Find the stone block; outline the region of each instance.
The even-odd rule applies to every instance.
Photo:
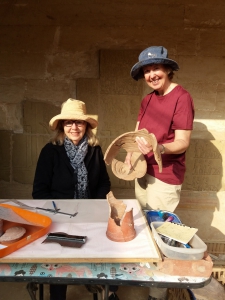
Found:
[[[223,72],[225,64],[225,59],[214,56],[210,57],[202,56],[182,56],[179,60],[180,71],[179,72],[179,79],[185,80],[187,82],[193,82],[196,84],[204,84],[205,88],[207,84],[210,86],[214,86],[221,82],[221,78],[223,78]],[[195,71],[193,73],[193,67]]]
[[[138,61],[138,57],[141,51],[128,50],[124,52],[125,51],[119,50],[102,50],[100,57],[100,94],[113,95],[119,95],[136,96],[140,97],[143,89],[143,81],[135,81],[130,75],[130,71],[133,65]]]
[[[222,37],[220,36],[224,36],[225,32],[225,27],[224,29],[225,24],[222,20],[223,24],[222,28],[220,28],[219,23],[217,28],[209,28],[200,31],[200,46],[198,50],[198,55],[203,56],[212,57],[223,57],[224,55],[224,50],[223,52],[224,44],[224,40],[220,38]],[[213,42],[209,40],[208,36],[213,36]],[[218,30],[218,26],[220,29]]]
[[[205,83],[198,83],[182,81],[179,77],[178,83],[180,84],[190,93],[192,97],[194,102],[195,110],[206,111],[215,111],[216,107],[216,95],[215,90],[212,90],[211,86],[205,85]]]
[[[225,113],[225,112],[216,110],[215,111],[207,110],[195,110],[195,119],[200,120],[208,121],[215,120],[219,120],[219,121],[223,119],[224,119]]]
[[[225,229],[225,221],[224,217],[225,209],[225,191],[219,192],[192,191],[182,190],[181,195],[181,199],[175,211],[181,220],[183,224],[193,227],[198,229],[197,234],[203,241],[207,242],[217,242],[224,241]]]
[[[224,114],[221,116],[218,111],[218,114],[214,113],[215,114],[210,114],[210,118],[204,118],[204,116],[202,113],[201,116],[203,118],[197,118],[197,114],[194,123],[194,129],[191,135],[192,139],[198,139],[215,140],[220,141],[223,143],[225,132],[225,121],[223,116]],[[220,147],[221,154],[224,154],[224,150],[225,149],[221,148],[222,144],[218,143],[218,147]],[[200,114],[199,112],[198,117]]]
[[[99,105],[99,79],[89,79],[83,78],[85,79],[77,79],[76,82],[76,99],[80,100],[85,102],[88,114],[98,115],[101,108]]]
[[[0,103],[20,103],[23,99],[24,97],[26,84],[24,79],[20,79],[14,78],[15,79],[7,78],[9,79],[1,78],[0,81]]]
[[[177,51],[180,57],[181,56],[185,55],[186,56],[191,56],[196,55],[198,48],[193,46],[194,45],[198,45],[199,35],[199,30],[194,28],[184,28],[180,27],[179,30],[178,34],[179,36],[177,43]],[[178,74],[180,72],[179,70]]]
[[[187,168],[183,185],[184,190],[205,191],[215,191],[224,190],[225,186],[221,186],[223,175],[222,160],[222,156],[219,150],[216,145],[219,143],[215,142],[216,141],[197,140],[191,140],[191,143],[187,151],[186,158],[186,166]],[[223,148],[225,145],[223,142]]]
[[[117,137],[116,133],[117,131],[121,134],[126,132],[130,130],[127,127],[126,121],[130,118],[129,107],[128,97],[127,96],[117,95],[117,98],[112,95],[107,95],[107,101],[105,101],[105,96],[101,94],[101,100],[100,98],[99,104],[101,108],[101,110],[99,113],[99,119],[103,121],[101,121],[101,125],[104,130],[110,130],[112,135],[113,139]]]
[[[0,105],[0,116],[2,113],[2,118],[0,118],[0,129],[5,130],[12,130],[15,132],[21,132],[23,131],[22,124],[22,113],[21,104],[19,103],[13,104],[15,103],[9,103]]]
[[[23,184],[15,182],[10,182],[0,181],[0,199],[32,199],[32,184]]]
[[[100,141],[100,144],[102,148],[103,153],[103,155],[112,141],[111,132],[106,130],[102,130],[97,132],[97,136]]]
[[[141,82],[134,82],[133,79],[129,78],[120,79],[118,78],[110,79],[112,78],[102,78],[100,81],[100,93],[102,94],[127,95],[140,95],[141,89]]]
[[[0,130],[0,141],[1,139],[0,148],[0,187],[1,185],[1,181],[2,181],[10,182],[10,178],[11,172],[10,174],[11,166],[11,149],[12,145],[11,136],[12,133],[9,131]],[[0,190],[2,189],[1,187]]]
[[[0,64],[1,74],[4,74],[4,78],[41,78],[45,76],[45,57],[43,54],[35,53],[21,53],[9,52],[7,53],[2,53],[0,57]]]
[[[98,20],[96,20],[95,24],[90,24],[92,23],[86,21],[83,23],[76,24],[76,19],[71,26],[61,27],[61,32],[60,41],[59,45],[61,50],[72,53],[79,51],[90,50],[90,40],[92,44],[91,49],[99,49],[104,48],[106,43],[114,44],[115,43],[111,37],[109,37],[109,33],[108,26],[103,26],[100,31],[98,24],[97,25]],[[116,26],[115,29],[116,31]]]
[[[211,1],[199,0],[198,1],[198,5],[202,6],[203,4],[206,5],[210,5]],[[196,6],[196,1],[194,0],[189,0],[188,3],[188,5]],[[224,4],[223,0],[218,0],[218,5],[220,5]]]
[[[223,142],[224,138],[224,132],[225,128],[224,126],[225,112],[223,111],[197,111],[199,110],[195,111],[195,120],[194,124],[198,124],[196,123],[202,124],[205,128],[202,127],[201,129],[199,128],[194,129],[192,133],[192,139],[200,139],[213,140],[217,140]]]
[[[39,26],[29,26],[25,25],[19,26],[18,24],[10,26],[10,31],[9,26],[5,25],[6,26],[0,26],[1,41],[4,45],[4,49],[1,47],[0,52],[12,52],[12,48],[15,53],[22,53],[26,52],[35,53],[43,53],[51,51],[53,46],[54,36],[56,28],[52,26],[44,26],[40,23]]]
[[[57,16],[57,21],[61,20],[62,31],[60,43],[60,48],[70,52],[78,51],[91,48],[102,49],[111,47],[115,49],[120,49],[121,45],[125,49],[130,49],[132,46],[135,50],[139,47],[144,48],[149,38],[149,26],[145,26],[146,21],[146,11],[148,11],[148,20],[151,20],[151,25],[158,29],[157,35],[154,35],[154,43],[160,45],[163,39],[165,44],[174,45],[171,41],[171,36],[175,36],[177,31],[173,28],[183,27],[183,5],[176,1],[172,1],[168,3],[161,4],[160,7],[156,4],[150,4],[145,2],[139,3],[127,3],[123,2],[117,3],[112,3],[102,2],[99,8],[95,3],[88,3],[89,11],[83,5],[79,4],[73,5],[72,12],[79,12],[76,18],[71,15],[71,11],[68,11],[68,5],[63,7],[61,14],[64,12],[67,18],[62,19],[61,15],[56,12]],[[158,22],[158,14],[165,17]]]
[[[219,111],[223,111],[224,113],[225,107],[225,103],[224,99],[225,95],[225,84],[218,84],[216,92],[216,110]]]
[[[19,135],[13,135],[13,141],[12,164],[12,173],[13,181],[18,183],[31,184],[33,183],[37,160],[40,152],[43,146],[48,142],[49,138],[48,136],[38,136],[26,134]]]
[[[118,78],[123,79],[127,79],[128,83],[130,79],[130,81],[137,84],[130,76],[130,71],[132,66],[137,62],[140,51],[129,50],[125,51],[121,50],[101,50],[100,55],[100,70],[101,80],[105,79],[104,78],[109,80]],[[126,89],[126,86],[123,88]]]
[[[46,138],[50,138],[52,132],[51,131],[49,127],[49,122],[51,118],[60,113],[61,107],[58,107],[53,104],[52,104],[41,102],[24,101],[23,104],[23,119],[24,131],[25,133],[34,134],[45,134]],[[66,98],[65,101],[67,100]]]
[[[136,96],[131,96],[130,98],[129,96],[129,101],[130,107],[129,112],[130,110],[130,119],[135,122],[136,125],[139,110],[140,108],[142,98],[139,96],[134,97]],[[129,127],[131,131],[135,129],[132,129],[132,127]]]
[[[224,28],[225,24],[224,22],[223,13],[224,13],[220,6],[224,4],[224,3],[220,5],[219,3],[216,5],[210,1],[207,1],[209,2],[199,6],[195,4],[197,3],[186,5],[185,8],[185,19],[184,17],[185,25],[187,26],[199,28]]]
[[[26,90],[24,95],[25,99],[30,100],[28,101],[44,102],[51,103],[54,105],[60,105],[70,97],[72,90],[74,87],[74,81],[72,80],[67,80],[45,79],[40,79],[33,80],[31,79],[27,81],[27,85]]]
[[[193,130],[191,136],[192,139],[213,140],[217,140],[222,142],[224,140],[225,132],[225,124],[224,120],[219,112],[216,114],[215,112],[211,114],[206,114],[198,112],[197,111],[193,126]],[[223,149],[221,149],[221,154],[223,154]],[[218,146],[220,146],[220,143],[218,143]],[[223,111],[222,114],[223,116]]]
[[[6,130],[8,129],[7,122],[7,112],[6,105],[2,104],[0,106],[0,129],[2,130]]]
[[[99,78],[99,68],[98,64],[99,60],[98,53],[97,51],[88,51],[84,52],[84,51],[79,52],[77,51],[73,53],[62,53],[50,54],[46,55],[46,65],[47,65],[46,69],[48,77],[53,77],[58,80],[62,80],[81,78]]]

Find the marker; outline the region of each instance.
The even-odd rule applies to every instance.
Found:
[[[57,208],[57,207],[54,201],[52,201],[53,206],[55,210],[56,213],[58,211]]]
[[[170,216],[164,221],[167,222],[172,222],[174,218],[175,217]]]
[[[190,248],[192,247],[188,244],[182,244],[184,248]]]

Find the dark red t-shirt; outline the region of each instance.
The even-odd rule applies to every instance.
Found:
[[[188,92],[179,85],[178,85],[169,93],[164,96],[157,95],[155,91],[147,95],[142,101],[138,117],[138,121],[140,122],[138,129],[146,128],[150,133],[154,133],[159,144],[174,142],[175,130],[193,130],[194,106],[192,98]],[[179,154],[162,154],[163,172],[159,173],[158,166],[154,158],[153,152],[145,156],[147,163],[147,173],[166,183],[175,185],[183,183],[185,171],[185,153]]]

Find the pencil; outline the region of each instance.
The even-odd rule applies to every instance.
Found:
[[[57,207],[54,201],[52,201],[53,206],[56,212],[57,212]]]

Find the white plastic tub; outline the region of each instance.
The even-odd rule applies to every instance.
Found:
[[[156,229],[164,223],[162,222],[151,222],[151,227],[154,238],[155,239],[157,244],[164,255],[169,258],[183,260],[199,260],[203,258],[204,254],[204,253],[207,249],[207,245],[195,234],[193,238],[190,240],[189,244],[190,244],[192,248],[187,248],[175,247],[168,245],[162,240],[160,236],[157,232]]]

